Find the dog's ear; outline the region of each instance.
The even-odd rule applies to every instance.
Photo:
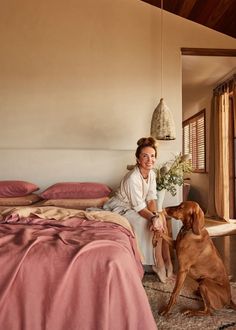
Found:
[[[204,214],[200,207],[198,205],[198,208],[194,210],[193,211],[193,220],[192,229],[194,234],[199,235],[200,235],[201,231],[201,230],[204,226],[205,219],[204,218]]]

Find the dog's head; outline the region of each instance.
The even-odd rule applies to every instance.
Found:
[[[187,202],[183,202],[179,205],[174,207],[166,207],[165,210],[168,215],[174,218],[182,221],[184,226],[187,230],[191,228],[194,234],[199,235],[200,235],[201,230],[204,226],[205,221],[204,218],[204,214],[198,203],[190,201],[185,201]]]

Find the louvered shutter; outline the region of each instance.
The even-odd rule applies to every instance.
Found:
[[[186,154],[190,153],[192,157],[192,165],[194,172],[206,172],[205,157],[205,110],[202,111],[187,120],[183,122],[183,153]]]

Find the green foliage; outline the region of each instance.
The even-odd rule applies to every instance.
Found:
[[[172,196],[175,196],[177,191],[176,186],[176,185],[180,186],[183,185],[184,179],[184,174],[192,172],[191,162],[190,157],[190,155],[181,155],[181,152],[180,154],[176,156],[173,160],[167,162],[161,166],[154,169],[156,173],[156,176],[157,190],[161,191],[159,190],[165,189],[170,192]]]

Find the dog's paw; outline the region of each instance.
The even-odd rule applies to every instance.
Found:
[[[185,309],[187,310],[183,310],[181,313],[182,315],[187,316],[201,316],[212,315],[211,311],[209,309],[203,310],[197,310]]]
[[[185,316],[192,316],[193,314],[193,310],[188,309],[184,309],[186,310],[181,311],[181,314]]]

